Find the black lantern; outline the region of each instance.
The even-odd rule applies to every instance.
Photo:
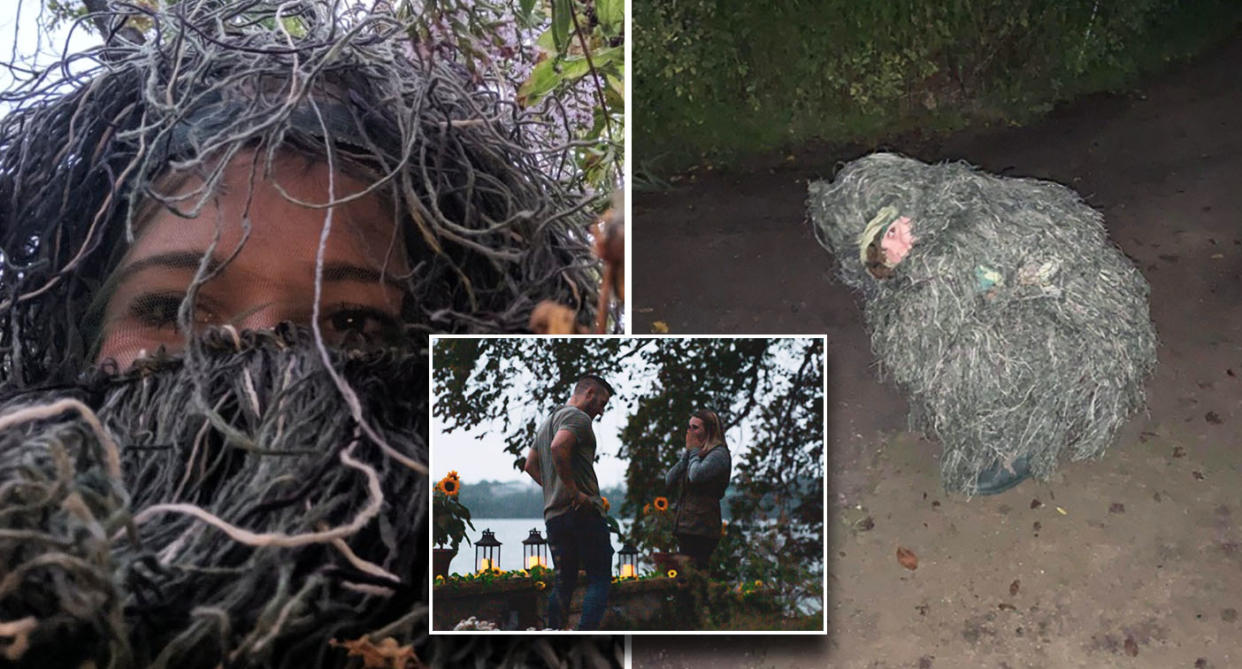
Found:
[[[476,567],[478,572],[482,572],[499,568],[499,559],[501,542],[497,541],[492,531],[487,529],[483,530],[481,539],[475,542],[476,552]]]
[[[637,568],[636,568],[638,552],[628,540],[618,554],[618,576],[621,578],[637,578]]]
[[[523,562],[527,570],[531,569],[537,566],[546,568],[548,566],[547,557],[547,542],[537,529],[532,529],[527,539],[523,540]]]

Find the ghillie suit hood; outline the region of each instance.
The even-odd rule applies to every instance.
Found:
[[[818,240],[836,258],[840,280],[861,294],[872,346],[884,374],[910,395],[912,427],[943,443],[942,480],[946,490],[972,494],[980,471],[1025,454],[1036,477],[1047,478],[1063,453],[1079,460],[1103,454],[1122,422],[1144,406],[1144,384],[1156,362],[1156,335],[1149,317],[1149,284],[1108,238],[1100,215],[1068,188],[1052,182],[992,176],[961,163],[930,165],[898,155],[878,153],[845,164],[834,180],[810,183],[808,209]],[[908,218],[914,246],[885,279],[868,271],[861,247],[886,223],[881,216]]]
[[[591,322],[598,272],[583,231],[594,206],[568,156],[574,146],[547,130],[546,109],[523,109],[408,43],[409,24],[384,6],[334,15],[331,2],[178,2],[161,11],[126,4],[129,19],[149,25],[145,42],[115,39],[88,56],[71,58],[87,68],[52,69],[5,94],[17,106],[0,124],[0,657],[27,666],[344,666],[347,653],[331,641],[391,639],[434,666],[505,666],[566,660],[577,667],[618,664],[613,640],[428,638],[427,343],[430,332],[521,332],[535,304],[548,298],[575,308],[582,324]],[[216,190],[229,158],[253,149],[260,179],[278,152],[323,162],[369,185],[392,211],[393,240],[410,258],[397,338],[336,350],[316,332],[285,324],[274,331],[209,330],[186,339],[183,353],[149,355],[128,369],[98,363],[101,304],[107,301],[112,277],[151,208],[167,208],[193,220]],[[177,316],[182,331],[191,332],[196,290],[209,276],[203,263]],[[169,174],[192,175],[206,185],[186,198],[164,182]],[[331,220],[324,201],[322,232],[326,239]]]

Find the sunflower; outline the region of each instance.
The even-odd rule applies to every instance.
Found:
[[[668,570],[667,575],[670,578],[676,578],[678,573],[675,569],[672,569]]]
[[[456,497],[460,490],[460,483],[458,479],[454,477],[447,476],[438,483],[437,488],[450,497]]]
[[[605,512],[607,513],[610,509],[610,504],[606,497],[601,496],[602,504]]]
[[[649,515],[651,511],[651,505],[649,504],[645,504],[643,508],[643,515]]]
[[[444,479],[436,483],[434,490],[438,492],[447,494],[444,488]]]
[[[660,496],[654,499],[654,506],[657,510],[662,512],[667,510],[669,505],[667,498]]]
[[[760,580],[755,580],[754,583],[755,587],[762,587],[764,583]]]
[[[546,587],[546,583],[542,581],[536,581],[535,584],[536,589],[541,591],[545,589]]]
[[[436,575],[435,578],[435,582],[438,583],[442,583],[445,581],[445,577],[442,575]]]
[[[459,475],[455,470],[451,470],[447,475],[446,478],[455,480],[455,481],[459,480]]]

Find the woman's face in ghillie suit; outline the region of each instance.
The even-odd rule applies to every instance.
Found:
[[[523,330],[536,303],[547,298],[575,307],[580,321],[589,322],[597,278],[583,229],[591,203],[565,166],[569,149],[540,134],[540,112],[508,106],[443,62],[417,62],[390,15],[357,32],[311,21],[294,55],[284,35],[242,31],[215,16],[175,35],[167,14],[164,40],[125,50],[62,96],[32,101],[0,121],[0,399],[0,491],[0,530],[19,527],[39,535],[34,541],[0,542],[0,573],[16,574],[0,599],[0,620],[36,620],[26,661],[67,653],[74,661],[49,659],[45,666],[77,666],[84,659],[145,667],[162,654],[167,666],[340,664],[344,653],[328,644],[382,629],[405,643],[425,638],[427,592],[427,336],[432,332],[510,332]],[[176,11],[195,12],[215,3],[175,3]]]
[[[837,258],[842,279],[852,287],[869,292],[882,282],[893,277],[898,267],[928,232],[919,214],[926,194],[933,186],[935,171],[926,164],[894,154],[875,153],[848,163],[831,182],[821,181],[810,184],[809,209],[817,237]]]
[[[177,315],[196,275],[205,264],[207,277],[197,288],[192,312],[186,320],[191,330],[226,325],[239,330],[270,328],[283,321],[310,328],[314,317],[328,345],[391,343],[399,336],[403,290],[401,282],[409,273],[409,262],[389,208],[372,192],[333,207],[333,226],[324,244],[319,309],[315,309],[317,260],[326,211],[303,204],[324,202],[329,191],[329,166],[285,152],[277,155],[267,175],[257,151],[240,152],[225,167],[218,187],[195,218],[184,218],[163,207],[138,223],[137,237],[109,282],[97,361],[112,359],[123,370],[139,357],[163,347],[169,354],[181,350],[187,337]],[[340,200],[363,192],[365,185],[338,170],[331,186]],[[202,184],[198,178],[180,179],[176,195],[185,195]]]

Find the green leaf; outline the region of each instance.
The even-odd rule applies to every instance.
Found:
[[[536,46],[545,52],[552,54],[557,54],[558,52],[553,36],[553,32],[551,28],[547,28],[536,40]]]
[[[572,7],[571,0],[552,0],[552,23],[551,30],[554,43],[557,53],[564,53],[568,45],[570,28],[572,21]]]
[[[600,26],[605,35],[612,36],[619,34],[624,27],[624,0],[596,0],[596,11]]]
[[[522,84],[517,93],[517,102],[524,106],[530,106],[535,104],[544,96],[556,88],[563,79],[561,74],[555,68],[556,58],[546,58],[534,67],[529,78]]]
[[[572,83],[580,79],[584,76],[589,73],[590,69],[586,58],[567,58],[562,61],[562,79],[567,82]]]
[[[520,0],[519,7],[519,17],[525,26],[530,26],[533,22],[533,17],[532,15],[535,4],[535,0]]]

